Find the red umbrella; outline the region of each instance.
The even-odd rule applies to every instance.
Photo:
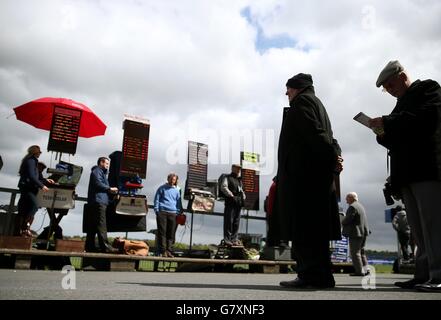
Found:
[[[87,138],[102,135],[104,135],[106,130],[106,126],[93,111],[83,104],[69,99],[47,97],[34,100],[20,106],[15,107],[14,110],[17,119],[27,123],[37,128],[51,131],[52,119],[55,107],[57,106],[75,110],[82,111],[81,121],[80,125],[79,136]]]

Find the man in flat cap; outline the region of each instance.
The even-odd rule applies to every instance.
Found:
[[[293,254],[297,262],[298,277],[291,281],[283,281],[279,284],[284,287],[297,288],[333,288],[335,283],[331,270],[331,265],[329,247],[329,241],[341,239],[341,231],[337,198],[334,185],[334,175],[342,170],[341,150],[337,142],[333,137],[331,126],[327,113],[322,103],[316,96],[311,75],[301,73],[288,80],[286,85],[290,108],[285,111],[279,141],[277,183],[275,201],[270,223],[269,238],[276,240],[291,240],[293,244]]]
[[[387,148],[391,166],[390,181],[395,194],[400,194],[407,209],[408,220],[417,245],[416,262],[416,268],[414,278],[408,281],[394,283],[399,287],[409,289],[413,288],[424,291],[441,291],[441,152],[441,89],[439,84],[432,80],[417,81],[412,82],[407,73],[398,61],[390,61],[380,74],[376,83],[377,87],[383,86],[385,91],[397,98],[397,103],[390,115],[380,117],[370,120],[370,126],[374,129],[380,129],[381,134],[377,135],[377,142]]]

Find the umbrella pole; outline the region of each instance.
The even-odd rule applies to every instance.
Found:
[[[50,239],[52,235],[53,231],[53,222],[55,218],[54,209],[57,193],[57,192],[55,189],[54,192],[52,204],[49,212],[50,222],[49,226],[47,242],[46,246],[46,250],[49,250],[50,244]]]

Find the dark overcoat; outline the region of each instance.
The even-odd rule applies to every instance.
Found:
[[[331,126],[327,113],[322,103],[315,95],[314,89],[311,85],[292,100],[288,110],[285,114],[280,135],[278,151],[278,166],[276,198],[270,223],[269,238],[276,240],[291,240],[299,244],[321,239],[336,240],[341,238],[341,230],[337,198],[334,185],[335,170],[337,162],[337,157],[341,154],[341,150],[337,142],[333,137]]]
[[[389,150],[391,165],[391,179],[392,187],[398,192],[402,186],[412,183],[426,181],[441,181],[441,89],[439,84],[432,80],[421,81],[417,79],[409,88],[403,96],[398,99],[395,107],[390,115],[383,117],[385,135],[377,138],[378,142]]]

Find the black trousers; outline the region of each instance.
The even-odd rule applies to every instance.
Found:
[[[88,218],[89,224],[88,231],[86,237],[85,250],[89,252],[93,252],[97,250],[95,246],[95,236],[98,235],[99,247],[100,251],[105,251],[110,246],[108,242],[107,234],[106,213],[107,205],[99,204],[94,204],[90,206],[88,214],[90,214],[89,219]]]
[[[238,240],[238,234],[240,223],[240,219],[241,207],[236,205],[230,205],[226,204],[225,206],[224,213],[224,224],[223,228],[224,234],[224,240],[227,241],[232,242]]]
[[[398,237],[402,253],[402,256],[404,260],[408,260],[410,257],[409,247],[410,241],[410,233],[400,232],[398,232]]]
[[[27,223],[32,221],[35,214],[38,210],[38,206],[37,197],[38,190],[33,192],[34,191],[29,191],[24,189],[20,189],[20,197],[18,203],[18,214],[16,218],[14,230],[14,235],[20,235],[20,231],[27,229]]]
[[[332,273],[332,265],[330,255],[329,240],[315,239],[309,242],[293,243],[293,253],[294,257],[297,262],[297,269],[298,277],[301,279],[317,285],[334,283],[334,279]]]
[[[163,253],[167,250],[171,252],[173,249],[173,245],[175,241],[176,223],[176,213],[161,212],[157,214],[156,218],[157,222],[157,249],[159,254]]]

